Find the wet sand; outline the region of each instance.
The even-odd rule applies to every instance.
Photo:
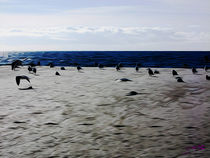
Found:
[[[198,69],[198,75],[193,75],[190,69],[176,69],[186,83],[178,83],[171,73],[172,69],[158,68],[160,74],[155,77],[149,77],[146,69],[142,68],[138,73],[132,68],[125,68],[118,72],[113,68],[106,68],[102,71],[97,68],[84,68],[82,72],[77,72],[76,68],[68,67],[63,71],[58,68],[37,67],[37,75],[29,74],[26,66],[15,71],[11,71],[9,66],[0,66],[0,157],[5,158],[75,158],[80,157],[89,158],[101,158],[99,157],[111,158],[123,157],[130,158],[186,158],[193,157],[209,158],[210,152],[210,82],[205,79],[206,72],[202,69]],[[19,90],[15,82],[15,75],[28,75],[31,79],[31,83],[34,89],[30,90]],[[190,149],[188,154],[183,154],[188,151],[185,149],[203,144],[206,148],[202,150],[194,149]],[[116,79],[127,78],[133,80],[129,82],[121,82]],[[139,94],[132,96],[125,96],[131,91],[135,91]],[[61,76],[55,76],[56,71],[60,72]]]

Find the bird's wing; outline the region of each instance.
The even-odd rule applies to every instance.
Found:
[[[26,79],[30,84],[30,80],[28,76],[23,76],[25,75],[21,76],[20,80],[21,79]]]
[[[20,81],[20,76],[16,76],[16,82],[19,87]]]

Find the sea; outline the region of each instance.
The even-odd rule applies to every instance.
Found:
[[[18,59],[23,60],[23,64],[27,64],[40,62],[42,66],[52,63],[56,66],[75,66],[79,65],[85,67],[94,67],[101,64],[107,67],[113,67],[117,65],[115,64],[121,63],[125,67],[135,67],[136,63],[141,67],[149,67],[172,68],[180,68],[184,67],[189,68],[193,67],[202,68],[205,66],[210,66],[210,51],[40,51],[34,52],[7,52],[1,53],[0,58],[0,65],[7,65],[13,63],[11,62]]]

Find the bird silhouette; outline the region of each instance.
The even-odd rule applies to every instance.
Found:
[[[98,68],[101,69],[105,67],[101,64],[98,64]]]
[[[32,67],[30,66],[28,66],[28,68],[29,74],[32,70]]]
[[[52,63],[50,63],[47,65],[51,67],[49,68],[53,68],[54,66],[54,64]]]
[[[118,63],[119,68],[122,68],[123,67],[122,63]]]
[[[121,70],[120,69],[119,65],[117,65],[116,68],[117,71]]]
[[[19,68],[17,67],[22,66],[22,61],[20,60],[16,60],[12,62],[11,67],[12,70],[15,70],[15,68]]]
[[[148,73],[150,76],[154,75],[154,73],[149,67],[148,69]]]
[[[195,74],[197,73],[196,67],[195,69],[193,66],[192,71],[192,73]]]
[[[65,67],[62,67],[59,69],[64,70],[65,70]]]
[[[184,82],[182,78],[180,77],[176,77],[178,83],[179,82]]]
[[[82,70],[82,66],[81,68],[78,64],[77,69],[78,71]]]
[[[30,80],[28,76],[23,75],[21,76],[16,76],[16,83],[19,87],[20,81],[20,80],[24,79],[28,81],[30,84]]]
[[[140,71],[139,70],[139,67],[137,63],[135,67],[136,72]]]
[[[174,70],[172,70],[173,77],[174,76],[179,74]]]
[[[55,75],[60,76],[60,73],[58,72],[56,72]]]
[[[38,69],[34,68],[32,70],[35,75],[37,71],[37,70]]]

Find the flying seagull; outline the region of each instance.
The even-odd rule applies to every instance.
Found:
[[[123,67],[122,63],[118,63],[119,68],[122,68]]]
[[[19,87],[20,81],[21,79],[25,79],[26,80],[30,83],[29,77],[23,75],[21,76],[16,76],[16,82]]]
[[[20,60],[16,60],[12,62],[11,67],[12,70],[16,70],[14,69],[19,67],[17,66],[22,66],[22,61]]]

